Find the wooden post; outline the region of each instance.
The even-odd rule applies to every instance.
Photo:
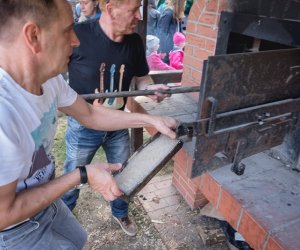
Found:
[[[137,27],[137,31],[136,31],[141,37],[143,41],[144,47],[145,48],[146,48],[146,44],[147,26],[147,22],[148,4],[148,0],[142,0],[143,7],[142,20],[140,20]]]
[[[145,48],[146,48],[146,44],[147,26],[147,22],[148,4],[148,0],[142,0],[143,7],[142,20],[139,21],[136,32],[140,35],[143,41],[144,47]],[[134,129],[131,129],[131,136],[130,140],[131,154],[137,150],[143,143],[143,128],[138,128]]]

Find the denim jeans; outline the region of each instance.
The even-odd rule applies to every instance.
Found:
[[[72,117],[68,117],[68,125],[66,133],[66,160],[64,166],[64,172],[67,173],[75,169],[77,166],[89,164],[92,160],[97,150],[102,146],[105,152],[108,163],[124,163],[128,158],[130,153],[129,136],[128,130],[108,131],[100,131],[87,128],[83,126]],[[112,213],[115,217],[120,218],[128,215],[128,203],[121,199],[115,199],[111,204]],[[62,199],[68,207],[72,210],[76,205],[80,190],[74,188],[63,195]]]
[[[87,233],[64,203],[60,199],[55,202],[28,221],[8,230],[0,231],[0,250],[17,249],[25,249],[38,250],[43,249],[48,250],[59,249],[64,250],[62,249],[78,250],[83,248],[87,240]]]

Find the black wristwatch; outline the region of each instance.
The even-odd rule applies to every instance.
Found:
[[[75,187],[78,189],[80,189],[88,185],[88,178],[87,173],[86,166],[78,166],[75,168],[78,168],[80,172],[80,184]]]

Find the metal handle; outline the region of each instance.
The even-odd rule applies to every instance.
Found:
[[[84,99],[89,100],[117,97],[124,97],[141,96],[154,95],[155,93],[168,94],[177,94],[181,93],[198,92],[200,91],[200,86],[195,86],[197,87],[174,87],[169,89],[163,90],[144,90],[126,91],[107,93],[87,94],[81,95]]]

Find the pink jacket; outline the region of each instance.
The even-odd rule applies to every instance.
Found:
[[[182,49],[175,49],[177,50],[173,50],[169,52],[169,56],[170,66],[171,66],[176,69],[182,69],[183,67],[183,63],[184,53]]]
[[[152,52],[147,58],[147,60],[150,70],[173,70],[175,69],[164,62],[162,60],[162,55],[158,53]]]

